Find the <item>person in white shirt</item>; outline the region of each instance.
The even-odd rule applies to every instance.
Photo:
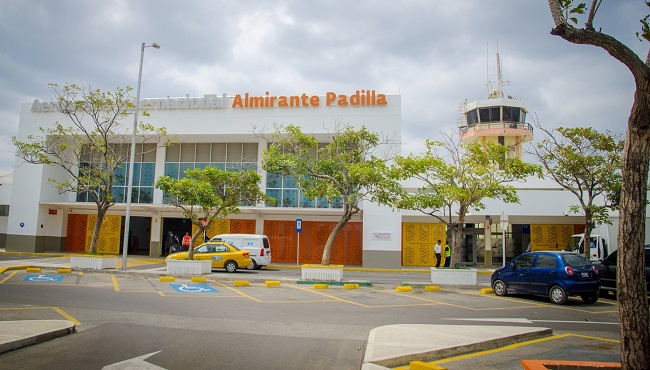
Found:
[[[438,240],[434,247],[434,251],[436,258],[436,268],[439,268],[441,260],[441,244],[440,246],[441,240]]]

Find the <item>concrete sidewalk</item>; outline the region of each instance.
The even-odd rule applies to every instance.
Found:
[[[75,332],[75,323],[67,320],[19,320],[17,321],[0,321],[0,353],[2,353],[19,348],[48,341]]]

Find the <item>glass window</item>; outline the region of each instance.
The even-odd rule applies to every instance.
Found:
[[[180,177],[178,178],[184,178],[186,177],[185,172],[186,170],[195,168],[194,167],[194,163],[181,163],[180,166]]]
[[[112,189],[111,193],[114,198],[115,203],[124,203],[125,196],[125,187],[120,187],[114,186]]]
[[[478,123],[478,113],[476,109],[475,109],[468,112],[467,113],[467,124],[470,125],[470,126],[475,124]]]
[[[217,163],[211,163],[210,166],[221,170],[225,170],[225,163],[221,162]]]
[[[283,207],[298,207],[298,190],[296,189],[284,189],[283,192],[283,200],[282,198]]]
[[[500,107],[494,107],[490,108],[490,121],[493,122],[497,122],[501,121],[500,112]]]
[[[504,106],[503,109],[503,121],[504,121],[508,122],[513,121],[512,114],[512,112],[513,108]]]
[[[269,188],[281,188],[282,184],[282,176],[278,174],[271,173],[267,173],[267,183],[266,187]]]
[[[153,201],[153,192],[154,188],[152,187],[141,187],[140,190],[139,199],[139,203],[144,203],[151,204]]]
[[[533,262],[533,258],[536,256],[533,254],[526,254],[518,258],[514,261],[515,265],[519,268],[528,268],[532,267]]]
[[[133,180],[132,184],[135,186],[139,185],[140,181],[140,177],[141,163],[134,163]]]
[[[169,177],[178,179],[179,175],[179,163],[166,163],[165,166],[165,176],[169,176]]]
[[[241,171],[241,163],[239,162],[235,162],[237,163],[226,163],[226,171],[231,172],[237,172]]]
[[[279,189],[267,189],[266,194],[270,197],[274,199],[275,199],[275,204],[274,204],[267,202],[267,206],[272,207],[282,207],[281,190]]]
[[[0,205],[0,216],[9,216],[9,205]]]
[[[297,188],[298,186],[296,177],[291,175],[287,175],[283,177],[283,187],[286,188]]]
[[[524,119],[522,121],[521,110],[520,108],[512,108],[512,120],[515,122],[524,122],[525,120],[525,113],[524,113],[523,117]]]
[[[566,266],[575,267],[573,268],[578,268],[591,265],[591,264],[583,255],[579,254],[565,254],[567,255],[562,255],[562,258]]]
[[[124,168],[128,165],[124,164],[116,168],[116,169],[114,173],[114,184],[118,186],[121,186],[125,185],[125,179],[126,177],[124,169]]]
[[[317,208],[329,208],[329,203],[325,197],[320,197],[316,199],[317,203]]]
[[[488,123],[490,120],[490,116],[489,109],[487,108],[482,108],[480,109],[479,110],[480,122],[483,123]]]
[[[539,254],[536,261],[535,266],[537,268],[555,268],[556,266],[556,260],[554,256],[546,254]]]
[[[314,203],[313,199],[305,197],[304,193],[300,192],[300,207],[307,208],[312,208],[314,207]]]

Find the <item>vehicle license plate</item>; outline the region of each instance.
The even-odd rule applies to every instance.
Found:
[[[581,277],[586,278],[590,277],[589,276],[589,273],[587,272],[581,272]]]

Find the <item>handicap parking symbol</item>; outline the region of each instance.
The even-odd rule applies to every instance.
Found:
[[[206,284],[169,284],[173,289],[180,293],[218,293],[218,290]]]
[[[64,275],[56,274],[52,275],[44,274],[27,274],[23,281],[32,282],[61,282],[63,281]]]

